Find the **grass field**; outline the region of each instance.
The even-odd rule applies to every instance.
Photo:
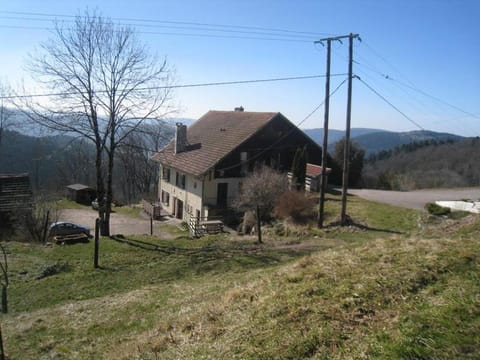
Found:
[[[341,359],[380,358],[431,359],[478,358],[480,351],[480,289],[479,255],[480,220],[474,215],[455,219],[431,218],[419,212],[369,202],[353,197],[349,204],[349,213],[357,225],[346,228],[328,227],[323,230],[306,227],[292,231],[288,237],[278,237],[267,231],[265,244],[259,246],[253,238],[225,234],[193,240],[175,230],[176,240],[164,240],[147,237],[129,238],[137,247],[102,237],[100,248],[100,269],[93,270],[93,243],[67,246],[49,246],[12,242],[4,243],[9,253],[9,314],[2,316],[2,327],[6,352],[11,359],[53,358],[58,359],[199,359],[281,359],[326,358]],[[339,209],[338,197],[330,197],[327,206],[328,220],[333,220]]]

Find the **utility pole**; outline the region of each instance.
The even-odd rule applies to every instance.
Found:
[[[328,138],[329,114],[329,107],[330,85],[330,74],[331,52],[331,38],[327,38],[319,41],[322,45],[326,39],[327,45],[326,75],[325,96],[325,105],[323,133],[323,140],[322,153],[321,166],[320,189],[319,204],[318,225],[319,229],[323,227],[324,215],[324,203],[327,179],[326,178],[326,169]]]
[[[345,226],[347,222],[346,206],[347,205],[348,182],[350,159],[350,141],[351,119],[352,86],[353,72],[353,39],[358,38],[360,39],[358,34],[354,34],[350,33],[348,37],[349,39],[349,52],[348,75],[347,105],[346,122],[346,128],[344,150],[343,169],[342,180],[341,221],[341,225]]]
[[[326,86],[325,95],[325,107],[323,143],[322,151],[321,170],[321,176],[319,204],[318,227],[322,229],[324,218],[324,207],[325,195],[327,184],[327,158],[328,136],[329,110],[330,86],[330,74],[331,52],[331,41],[340,41],[346,38],[350,38],[350,42],[354,37],[358,37],[358,34],[349,34],[340,36],[325,38],[314,42],[315,44],[319,43],[323,45],[323,42],[327,42]],[[349,80],[351,83],[351,75]]]

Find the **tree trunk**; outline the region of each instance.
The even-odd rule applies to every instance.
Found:
[[[106,236],[110,236],[110,220],[111,208],[113,197],[112,189],[113,177],[114,159],[115,145],[114,132],[112,131],[110,138],[110,145],[108,153],[107,175],[106,190],[105,218],[102,227],[103,232],[102,235]]]
[[[8,304],[7,291],[7,287],[6,285],[2,285],[2,313],[8,313]]]
[[[98,212],[101,223],[101,235],[105,235],[103,229],[103,225],[105,221],[105,191],[103,175],[102,160],[102,148],[98,145],[97,145],[95,165],[96,171],[97,188],[97,192]]]

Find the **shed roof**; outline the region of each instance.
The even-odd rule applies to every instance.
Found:
[[[320,176],[322,172],[322,166],[309,163],[307,163],[306,172],[306,176],[314,178]],[[326,174],[328,174],[331,172],[331,168],[326,168]]]
[[[172,141],[164,148],[152,157],[154,160],[183,172],[197,176],[204,174],[232,151],[276,117],[283,116],[277,112],[255,112],[233,111],[209,111],[189,127],[187,131],[187,139],[188,145],[186,151],[175,154],[174,149],[174,141]]]
[[[86,189],[93,190],[93,189],[86,185],[78,183],[74,184],[73,184],[66,186],[69,189],[76,190],[74,191],[84,190]]]

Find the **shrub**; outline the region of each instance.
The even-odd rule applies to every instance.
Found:
[[[450,212],[451,211],[450,208],[443,207],[434,203],[427,203],[425,207],[428,212],[433,215],[438,216],[448,215]]]
[[[307,198],[303,192],[291,191],[287,191],[281,195],[278,199],[276,203],[275,210],[275,216],[281,219],[287,219],[297,223],[304,223],[313,218],[314,216],[314,210],[313,208],[314,204],[312,200]]]

